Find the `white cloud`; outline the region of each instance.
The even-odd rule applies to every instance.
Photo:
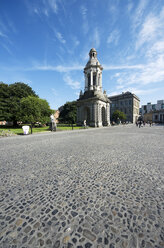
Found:
[[[139,25],[140,27],[141,22],[142,23],[145,10],[149,1],[150,0],[140,0],[140,1],[136,10],[134,14],[133,12],[132,19],[132,26],[134,32]]]
[[[83,26],[82,24],[83,31],[85,35],[87,34],[89,30],[89,26],[87,18],[87,14],[88,10],[83,4],[80,8],[80,12],[82,16],[83,20]]]
[[[147,55],[151,57],[155,57],[155,56],[164,54],[164,40],[159,41],[155,42],[149,50],[148,49]]]
[[[119,41],[120,34],[118,30],[113,30],[109,36],[108,37],[107,42],[108,44],[113,43],[116,45],[118,44],[118,39]]]
[[[79,97],[79,92],[77,92],[79,91],[75,92],[76,97],[80,98]]]
[[[66,41],[63,37],[61,33],[56,31],[56,36],[59,41],[64,44],[66,43]]]
[[[77,47],[80,43],[76,36],[73,36],[72,38],[74,46]]]
[[[80,65],[66,66],[60,65],[56,66],[50,65],[36,65],[32,67],[27,69],[28,70],[34,70],[49,71],[65,72],[76,71],[81,70],[85,67]]]
[[[63,79],[66,83],[68,85],[73,89],[80,89],[80,82],[72,80],[72,79],[69,75],[65,75],[63,78]]]
[[[96,48],[98,48],[100,44],[100,36],[97,26],[94,31],[93,40]]]
[[[118,11],[117,2],[115,1],[115,4],[111,4],[111,3],[109,3],[109,10],[112,15],[116,16],[117,13]],[[115,5],[116,4],[116,5]]]
[[[2,32],[0,30],[0,37],[7,38],[8,38],[7,35],[6,35]]]
[[[121,85],[116,86],[116,89],[123,89],[124,87],[124,85],[119,84]]]
[[[3,44],[1,44],[4,49],[11,55],[13,55],[12,51],[11,51],[7,45],[2,43]]]
[[[160,55],[155,61],[146,64],[142,67],[138,68],[139,69],[135,71],[130,70],[130,67],[126,69],[122,74],[120,71],[120,75],[117,77],[116,81],[118,85],[118,89],[120,85],[126,85],[124,86],[131,85],[142,85],[155,84],[156,82],[156,87],[160,82],[164,81],[164,55]]]
[[[50,13],[52,13],[52,12],[56,14],[58,13],[58,9],[57,0],[40,0],[38,3],[37,1],[33,2],[32,3],[27,0],[25,2],[25,4],[29,12],[32,13],[37,14],[40,18],[42,14],[43,15],[44,15],[48,17],[49,17]]]
[[[141,69],[145,67],[146,66],[141,64],[135,65],[120,65],[114,66],[116,65],[112,66],[114,65],[106,65],[104,64],[103,66],[104,70],[120,70],[135,69]]]
[[[127,92],[131,92],[136,95],[138,96],[142,96],[151,94],[160,91],[158,90],[163,90],[164,88],[152,88],[146,89],[131,87],[125,87],[123,88],[119,90],[121,91],[117,90],[119,91],[114,91],[110,92],[109,90],[108,95],[110,96],[119,95],[119,94]]]
[[[51,10],[52,10],[56,15],[58,10],[57,1],[55,0],[48,0],[48,3]],[[46,2],[47,4],[47,1]]]
[[[138,38],[136,45],[136,47],[137,49],[141,47],[145,43],[153,42],[153,41],[158,39],[162,37],[164,37],[163,26],[164,20],[164,16],[160,16],[158,17],[151,14],[151,15],[148,16],[145,21],[142,25],[142,27],[139,33]]]
[[[113,92],[108,91],[108,95],[111,96],[118,95],[122,92],[118,91],[111,91]]]
[[[87,9],[83,4],[80,8],[81,13],[84,19],[86,18],[87,14]]]
[[[133,7],[133,3],[131,2],[130,1],[127,5],[127,9],[129,13],[130,13]]]
[[[5,38],[6,38],[6,39],[9,43],[13,43],[9,40],[11,39],[9,38],[11,33],[16,33],[17,31],[14,25],[8,17],[7,15],[3,21],[0,20],[0,37]]]

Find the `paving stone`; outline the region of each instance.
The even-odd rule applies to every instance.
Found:
[[[89,240],[93,241],[97,238],[96,237],[93,233],[86,229],[84,229],[83,232],[84,237],[88,238]]]
[[[61,132],[7,138],[1,138],[0,161],[1,166],[0,181],[0,246],[16,248],[45,247],[49,248],[72,247],[84,248],[89,247],[102,248],[106,247],[111,248],[160,248],[164,246],[164,214],[163,210],[164,194],[163,180],[164,176],[164,169],[163,165],[164,157],[163,149],[164,145],[164,134],[162,126],[145,127],[140,129],[132,125],[82,130],[70,132]]]

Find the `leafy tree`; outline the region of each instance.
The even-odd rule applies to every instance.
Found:
[[[9,87],[8,85],[3,83],[4,82],[0,82],[0,119],[1,121],[6,120],[6,121],[10,120],[11,116],[9,105]]]
[[[31,125],[31,134],[32,132],[32,127],[36,122],[40,122],[43,124],[49,122],[51,113],[52,113],[52,110],[51,110],[47,101],[34,96],[27,96],[29,97],[22,98],[20,102],[20,108],[19,117],[19,121],[22,121],[26,123],[30,123]]]
[[[126,115],[122,112],[118,110],[115,110],[113,114],[112,115],[112,121],[113,119],[116,123],[118,120],[119,119],[122,121],[126,119]]]
[[[9,85],[9,105],[10,111],[11,117],[10,115],[10,120],[13,121],[14,126],[18,125],[17,124],[18,119],[20,110],[20,103],[21,99],[25,97],[32,96],[37,97],[36,93],[33,91],[31,87],[26,84],[21,82],[19,82]]]
[[[13,121],[13,122],[16,127],[20,110],[20,103],[21,99],[30,95],[30,96],[34,96],[37,97],[36,93],[33,91],[31,87],[26,84],[19,82],[12,84],[8,85],[1,82],[0,83],[0,120]]]
[[[65,123],[72,124],[72,126],[76,123],[77,113],[77,106],[76,101],[71,101],[73,102],[66,102],[63,107],[62,111],[60,112],[59,119],[60,122]]]

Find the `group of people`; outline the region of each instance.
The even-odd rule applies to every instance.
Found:
[[[141,127],[143,127],[147,124],[149,124],[150,128],[152,126],[152,122],[150,121],[146,122],[142,120],[138,120],[137,122],[136,120],[136,126],[140,128]]]

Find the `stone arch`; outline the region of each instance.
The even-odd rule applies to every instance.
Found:
[[[102,124],[104,127],[106,123],[106,119],[105,121],[106,117],[105,119],[106,111],[104,105],[101,109],[102,123]]]
[[[86,124],[89,125],[90,125],[90,108],[88,107],[84,107],[84,120],[86,120]]]

